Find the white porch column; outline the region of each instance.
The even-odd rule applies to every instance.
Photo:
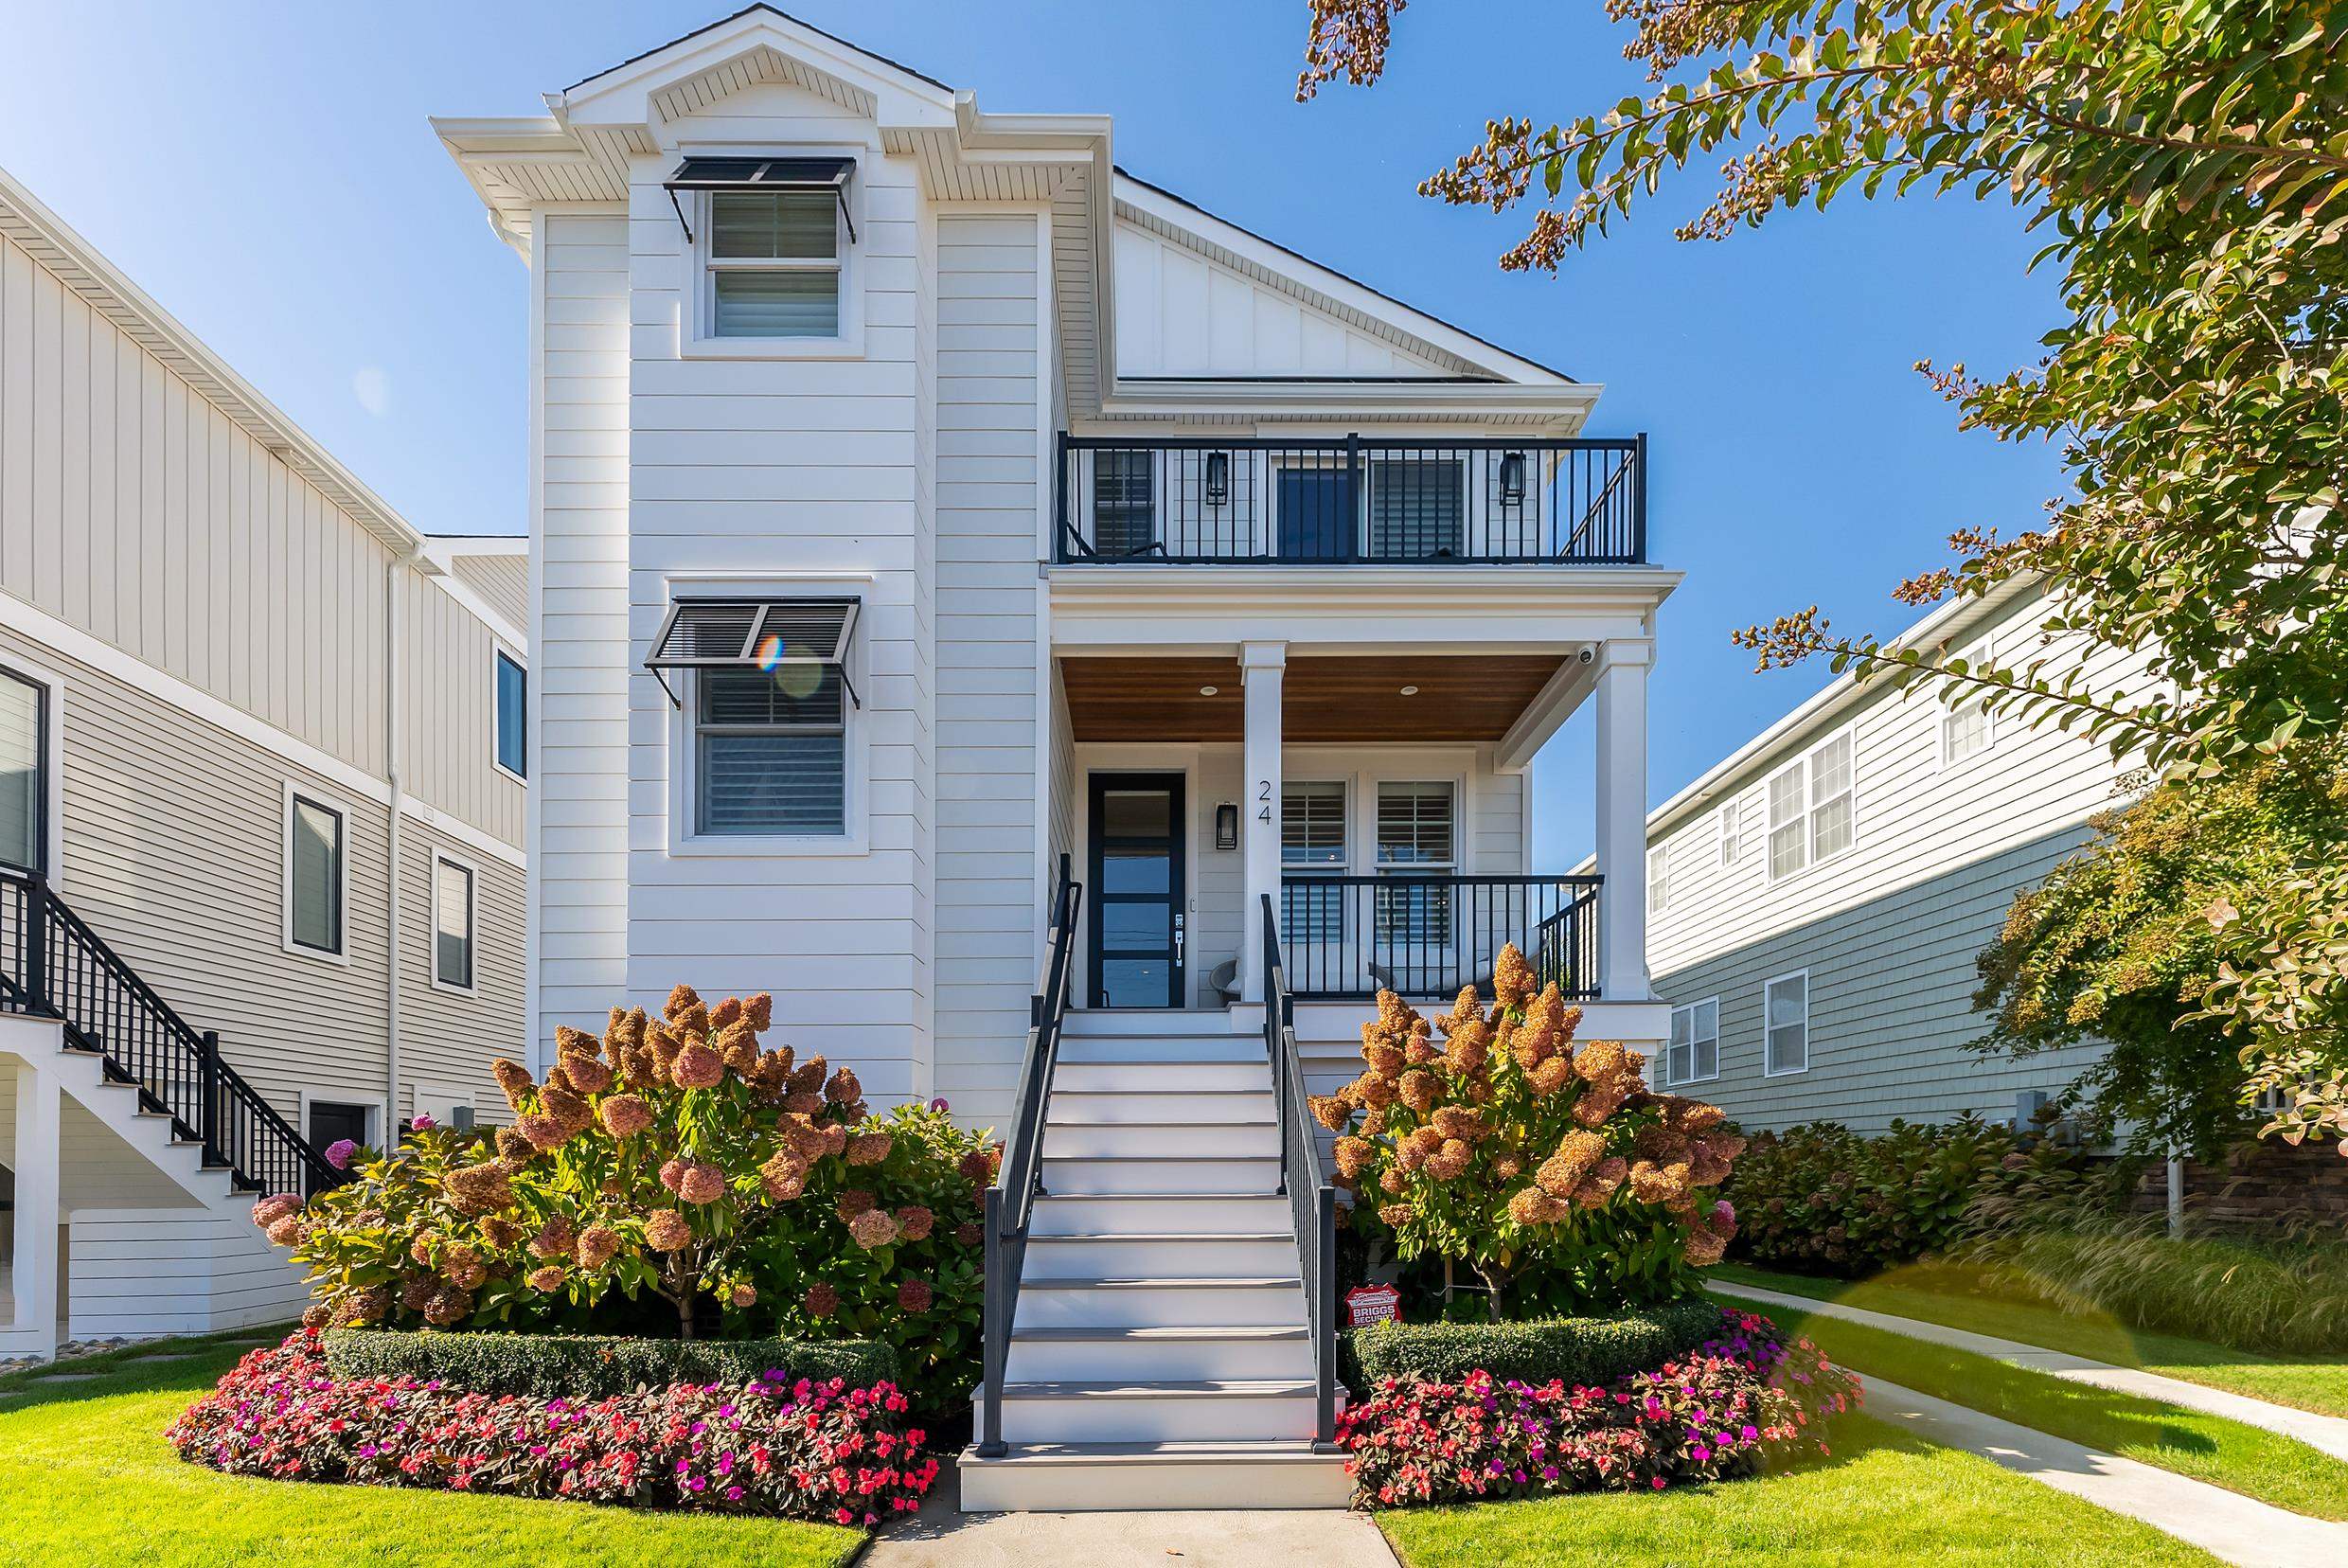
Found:
[[[1260,1002],[1264,999],[1262,899],[1268,895],[1278,900],[1281,868],[1280,814],[1282,785],[1282,693],[1287,644],[1279,642],[1242,644],[1240,659],[1244,687],[1244,799],[1241,807],[1244,899],[1242,945],[1238,959],[1242,1001]]]
[[[1600,895],[1600,995],[1606,1001],[1643,1001],[1652,996],[1647,968],[1645,878],[1647,782],[1647,676],[1654,656],[1651,639],[1610,640],[1601,646],[1596,684],[1595,808],[1595,864],[1604,881]]]
[[[62,1329],[58,1320],[60,1198],[60,1086],[56,1076],[22,1060],[14,1065],[14,1185],[12,1289],[16,1329],[32,1331],[37,1336],[30,1349],[44,1356],[55,1353]]]

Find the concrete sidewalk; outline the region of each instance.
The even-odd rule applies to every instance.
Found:
[[[2338,1568],[2348,1561],[2348,1525],[2312,1520],[2200,1481],[2097,1451],[1867,1376],[1863,1378],[1868,1414],[1929,1441],[1965,1450],[2101,1507],[2133,1518],[2244,1568]]]
[[[1751,1286],[1713,1280],[1705,1287],[1714,1293],[1841,1320],[1988,1357],[2019,1367],[2211,1414],[2295,1439],[2348,1462],[2348,1419],[2307,1412],[2197,1383],[1929,1322]]]

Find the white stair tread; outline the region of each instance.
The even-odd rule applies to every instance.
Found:
[[[1194,1440],[1086,1443],[1030,1443],[1010,1445],[1006,1455],[977,1461],[986,1464],[1058,1464],[1086,1462],[1162,1462],[1183,1463],[1220,1459],[1271,1462],[1298,1461],[1343,1464],[1347,1456],[1342,1452],[1318,1452],[1309,1439],[1269,1439],[1261,1440]]]
[[[1176,1088],[1087,1089],[1056,1087],[1052,1091],[1052,1099],[1098,1097],[1112,1098],[1138,1096],[1215,1096],[1264,1097],[1270,1091],[1262,1089],[1241,1089],[1210,1087]],[[1098,1065],[1094,1063],[1074,1063],[1071,1065]]]
[[[1099,1233],[1080,1235],[1029,1235],[1029,1244],[1150,1243],[1214,1243],[1294,1241],[1295,1238],[1291,1230],[1260,1232],[1173,1232]]]
[[[1273,1398],[1311,1397],[1317,1388],[1310,1380],[1236,1380],[1232,1381],[1173,1381],[1130,1383],[1070,1381],[1006,1382],[1003,1386],[1005,1399],[1122,1399],[1156,1398]]]
[[[1298,1276],[1245,1276],[1211,1278],[1169,1277],[1023,1278],[1021,1290],[1142,1290],[1169,1289],[1260,1289],[1302,1286]]]
[[[1280,1125],[1274,1117],[1239,1116],[1207,1120],[1193,1118],[1157,1120],[1143,1122],[1100,1121],[1055,1117],[1047,1119],[1046,1127],[1079,1127],[1104,1129],[1189,1130],[1211,1131],[1229,1128],[1270,1127]],[[1217,1156],[1221,1157],[1253,1157],[1249,1156]]]
[[[1094,1326],[1015,1329],[1010,1337],[1013,1341],[1084,1342],[1115,1342],[1275,1341],[1308,1340],[1311,1330],[1305,1326],[1213,1327],[1158,1326],[1140,1327]]]
[[[1245,1154],[1055,1154],[1047,1152],[1042,1157],[1045,1163],[1204,1164],[1210,1165],[1238,1163],[1277,1163],[1281,1157],[1278,1153]],[[1073,1196],[1126,1196],[1122,1194],[1072,1195]],[[1232,1195],[1225,1193],[1211,1195],[1227,1197]]]

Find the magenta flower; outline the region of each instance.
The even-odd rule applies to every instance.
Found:
[[[413,1117],[410,1124],[413,1131],[431,1131],[436,1127],[436,1120],[428,1114],[419,1113]]]
[[[331,1143],[324,1151],[323,1157],[329,1166],[338,1170],[347,1169],[358,1147],[352,1140],[346,1138]]]

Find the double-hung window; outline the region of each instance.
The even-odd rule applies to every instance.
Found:
[[[1125,557],[1146,553],[1159,543],[1155,502],[1156,481],[1153,451],[1145,448],[1102,448],[1093,452],[1093,548],[1103,557]]]
[[[839,200],[831,189],[714,190],[708,200],[709,335],[720,338],[831,339],[841,336],[844,266]]]
[[[49,688],[8,671],[0,669],[0,863],[35,873],[50,871],[46,864],[48,795],[47,756]]]
[[[526,775],[526,744],[527,674],[521,663],[501,650],[494,653],[494,757],[497,766],[519,780]]]
[[[1675,1008],[1671,1016],[1671,1031],[1665,1064],[1666,1082],[1673,1084],[1683,1084],[1718,1077],[1718,1003],[1717,998]]]
[[[1941,765],[1945,768],[1963,762],[1987,749],[1992,742],[1992,722],[1981,694],[1969,686],[1952,694],[1952,700],[1940,718]],[[1977,645],[1963,656],[1968,669],[1978,669],[1988,663],[1988,649],[1986,643]]]
[[[1347,865],[1345,784],[1338,781],[1286,782],[1282,788],[1281,830],[1283,886],[1281,930],[1293,942],[1328,943],[1343,939],[1344,885],[1323,879],[1343,875]]]
[[[1765,989],[1765,1074],[1771,1076],[1806,1071],[1809,1012],[1806,971],[1768,981]]]
[[[1449,873],[1456,868],[1453,787],[1450,782],[1379,782],[1377,793],[1376,848],[1380,875]],[[1424,949],[1448,947],[1451,937],[1451,890],[1448,881],[1380,887],[1377,903],[1378,935],[1381,945]]]
[[[434,896],[435,928],[434,980],[437,985],[464,991],[474,989],[475,979],[476,874],[471,867],[445,856],[436,855],[434,862]]]
[[[1467,472],[1461,460],[1446,458],[1373,458],[1369,463],[1369,552],[1373,560],[1395,561],[1454,557],[1462,553]]]
[[[1740,855],[1740,823],[1737,801],[1732,800],[1720,806],[1717,813],[1718,834],[1718,858],[1721,865],[1734,865]]]
[[[290,949],[339,960],[346,959],[345,911],[347,889],[347,815],[340,807],[298,790],[288,790],[287,811],[285,943]]]
[[[1853,736],[1846,730],[1826,740],[1770,777],[1769,784],[1770,824],[1769,846],[1770,877],[1779,879],[1849,849],[1854,838]]]
[[[1645,864],[1647,912],[1652,915],[1664,913],[1671,906],[1668,845],[1654,845],[1647,849]]]

